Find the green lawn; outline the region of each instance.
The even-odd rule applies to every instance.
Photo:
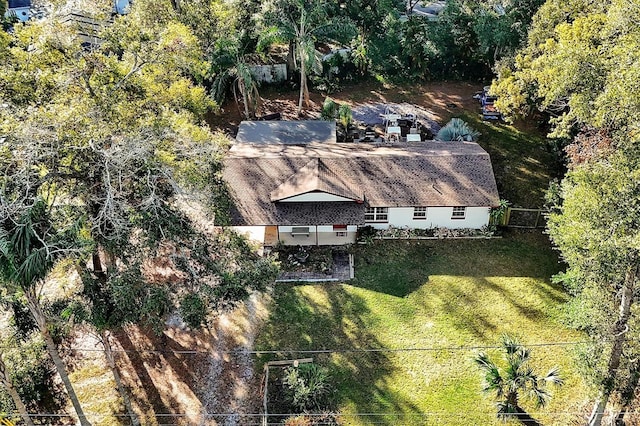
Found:
[[[498,240],[458,240],[415,242],[380,242],[355,248],[356,279],[349,284],[281,286],[276,287],[270,318],[258,338],[257,349],[330,349],[413,348],[494,345],[505,332],[519,336],[524,343],[571,341],[582,340],[582,335],[561,325],[562,307],[567,297],[560,288],[550,283],[549,277],[558,271],[557,257],[551,250],[545,237],[539,234],[514,234]],[[317,362],[329,366],[337,389],[336,398],[346,424],[473,425],[501,424],[495,418],[491,400],[480,392],[481,376],[471,359],[478,351],[441,349],[437,351],[349,352],[313,356]],[[567,346],[533,347],[534,363],[543,371],[557,364],[567,385],[555,391],[550,406],[541,412],[530,405],[524,404],[543,424],[570,425],[573,416],[547,413],[583,411],[588,393],[573,364],[572,352],[575,348]],[[353,416],[354,413],[387,413],[383,416]],[[284,354],[280,358],[289,358],[296,355]]]
[[[541,208],[544,204],[544,196],[550,181],[558,176],[560,166],[556,157],[552,154],[547,140],[540,131],[531,128],[533,122],[519,123],[516,127],[502,122],[483,121],[480,114],[467,112],[457,115],[481,133],[478,142],[490,155],[501,198],[508,200],[513,206],[529,208]]]

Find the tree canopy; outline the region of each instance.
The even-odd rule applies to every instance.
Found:
[[[632,0],[615,0],[608,3],[579,0],[569,1],[548,0],[534,17],[527,45],[520,51],[512,65],[502,67],[492,91],[500,97],[496,104],[502,111],[515,117],[539,109],[551,115],[552,135],[570,140],[566,150],[569,170],[562,184],[555,208],[549,219],[549,232],[568,266],[566,272],[558,277],[574,295],[569,315],[575,325],[587,331],[593,338],[593,345],[583,353],[582,364],[600,392],[589,424],[599,425],[606,409],[611,408],[613,420],[622,421],[625,410],[631,402],[640,377],[637,341],[638,332],[635,299],[640,261],[639,159],[638,114],[640,89],[637,84],[639,74],[640,6]]]

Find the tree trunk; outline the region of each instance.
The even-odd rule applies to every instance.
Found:
[[[309,108],[310,106],[310,96],[308,87],[308,83],[306,75],[306,71],[305,69],[304,88],[304,99],[306,108]]]
[[[517,412],[515,414],[515,418],[523,424],[523,425],[528,426],[541,426],[541,425],[537,420],[532,417],[524,410],[518,406],[516,404],[516,408]]]
[[[47,325],[47,321],[45,316],[41,309],[33,288],[26,290],[25,292],[28,307],[32,315],[45,342],[47,350],[53,361],[59,375],[64,384],[70,399],[82,426],[91,426],[84,413],[66,371],[66,368],[60,356],[56,346],[49,332]]]
[[[304,55],[302,55],[300,59],[300,73],[301,75],[300,90],[298,108],[297,112],[298,116],[300,116],[302,109],[302,105],[304,94],[306,82],[306,65]]]
[[[596,401],[591,415],[589,419],[589,426],[600,426],[608,403],[609,398],[612,392],[616,376],[620,363],[625,341],[625,335],[628,330],[628,322],[633,301],[633,293],[638,270],[638,267],[634,267],[626,273],[622,289],[622,294],[619,309],[619,317],[615,324],[613,331],[613,344],[607,368],[606,376],[602,384],[603,388],[599,397]]]
[[[624,426],[625,424],[624,417],[635,397],[635,392],[640,380],[640,359],[637,358],[630,363],[629,372],[629,378],[625,384],[624,388],[621,391],[621,398],[622,403],[617,407],[617,413],[612,415],[612,425],[619,426]]]
[[[294,72],[296,67],[295,60],[295,42],[293,39],[289,41],[289,48],[287,56],[287,79],[290,79]]]
[[[0,353],[0,384],[2,384],[8,392],[12,399],[18,411],[24,422],[28,426],[34,426],[32,421],[28,414],[26,407],[22,401],[10,378],[5,366]]]
[[[245,117],[247,120],[250,119],[249,105],[249,101],[248,99],[249,97],[247,93],[247,89],[242,79],[239,79],[239,85],[240,91],[243,97],[244,109]]]
[[[128,414],[131,419],[131,424],[134,426],[140,426],[140,421],[134,411],[127,391],[122,383],[121,377],[116,366],[114,355],[110,342],[110,332],[104,330],[99,333],[105,350],[105,357],[114,377],[115,382]]]

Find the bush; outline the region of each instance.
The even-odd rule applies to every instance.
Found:
[[[194,293],[190,293],[183,297],[180,303],[180,313],[184,321],[192,328],[199,328],[205,320],[207,312],[206,305],[200,296]]]
[[[283,382],[287,396],[291,405],[296,409],[302,411],[306,411],[316,409],[321,409],[327,403],[327,399],[330,389],[327,371],[315,364],[303,364],[297,367],[288,367],[285,371],[285,375]]]
[[[337,117],[338,105],[332,98],[326,97],[323,104],[321,112],[321,117],[323,120],[332,121]]]
[[[357,241],[362,242],[369,242],[378,235],[378,232],[373,226],[369,225],[365,225],[367,226],[360,227],[358,228],[357,235]]]
[[[3,358],[12,381],[18,393],[29,410],[34,411],[55,412],[66,403],[65,396],[61,389],[59,384],[55,382],[54,367],[50,358],[46,353],[44,344],[39,335],[35,333],[29,337],[18,347],[13,347],[5,350]],[[0,385],[0,412],[15,412],[13,401],[5,390]]]
[[[459,118],[453,118],[443,127],[439,131],[436,136],[436,140],[443,141],[475,141],[480,134],[480,133],[469,126],[466,122]]]

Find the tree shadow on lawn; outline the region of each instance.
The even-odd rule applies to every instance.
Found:
[[[549,284],[549,277],[558,271],[557,258],[544,240],[532,235],[515,235],[501,240],[449,240],[409,242],[405,241],[376,241],[369,245],[356,248],[356,279],[351,281],[352,285],[401,298],[410,297],[415,291],[422,291],[414,300],[427,314],[447,318],[442,323],[454,328],[461,334],[487,341],[495,341],[497,334],[506,327],[513,327],[524,318],[539,323],[549,317],[554,307],[567,302],[567,297],[559,285]],[[494,278],[514,277],[505,285]],[[436,276],[437,282],[428,282]]]
[[[536,288],[544,298],[549,298],[560,303],[565,301],[561,286],[548,283],[550,277],[559,271],[558,257],[552,250],[546,236],[539,234],[511,234],[504,239],[472,240],[433,240],[421,241],[393,240],[377,240],[367,245],[355,246],[355,270],[356,278],[350,282],[351,285],[399,297],[405,297],[422,287],[433,276],[472,277],[478,278],[497,277],[527,277],[543,281],[547,284]]]
[[[401,413],[405,416],[381,416],[374,419],[360,419],[364,425],[372,421],[382,425],[412,424],[412,419],[423,419],[419,407],[391,388],[388,378],[395,374],[395,368],[388,352],[358,351],[368,349],[384,349],[383,345],[368,329],[362,318],[370,311],[362,298],[349,292],[346,286],[339,284],[304,286],[281,285],[275,288],[274,307],[267,324],[262,331],[256,346],[256,350],[282,349],[279,355],[262,355],[259,362],[277,359],[288,359],[313,357],[315,362],[329,368],[331,380],[336,389],[334,400],[336,406],[349,407],[344,417],[346,424],[352,424],[356,420],[348,413]],[[292,349],[307,350],[328,350],[335,351],[328,354],[297,353]]]

